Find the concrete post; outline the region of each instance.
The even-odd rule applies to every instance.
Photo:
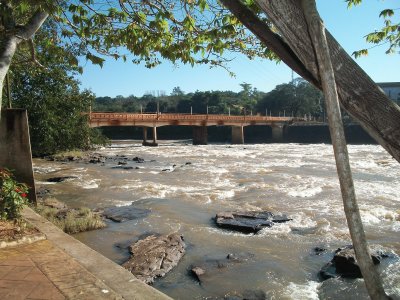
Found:
[[[143,140],[142,144],[145,145],[147,144],[147,127],[143,127]]]
[[[208,141],[207,136],[207,127],[205,126],[194,126],[193,129],[193,145],[207,145]]]
[[[276,143],[284,141],[283,140],[283,125],[274,125],[276,126],[272,126],[272,141]]]
[[[232,144],[244,144],[244,133],[243,126],[232,126]]]
[[[28,198],[31,202],[36,204],[36,192],[33,172],[31,148],[29,132],[27,112],[23,109],[9,109],[1,111],[0,132],[0,168],[7,168],[13,171],[17,181],[27,184],[29,188]]]
[[[154,145],[158,145],[157,140],[157,127],[155,126],[153,126],[153,143]]]
[[[157,135],[156,126],[154,126],[152,132],[153,130],[153,137],[152,135],[153,141],[150,142],[146,139],[148,138],[147,133],[147,127],[143,127],[143,141],[142,145],[145,146],[158,146],[157,139]]]

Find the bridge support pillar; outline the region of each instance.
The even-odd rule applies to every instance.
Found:
[[[153,136],[153,140],[154,141],[150,142],[146,139],[148,138],[147,131],[148,127],[143,127],[143,141],[142,145],[145,146],[158,146],[157,137],[157,128],[155,125],[153,128],[153,133],[152,138]]]
[[[232,126],[232,144],[244,144],[244,133],[243,126]]]
[[[283,140],[284,130],[284,126],[282,125],[274,125],[276,126],[272,126],[272,141],[276,143],[282,142]]]
[[[193,129],[193,145],[207,145],[208,141],[207,127],[205,126],[194,126]]]

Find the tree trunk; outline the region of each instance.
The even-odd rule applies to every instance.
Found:
[[[18,45],[22,41],[31,39],[48,17],[48,13],[43,11],[40,9],[36,11],[24,26],[16,25],[15,21],[13,18],[13,6],[7,1],[4,2],[0,14],[0,20],[3,20],[4,24],[2,24],[5,29],[0,36],[0,115],[1,117],[2,98],[4,81],[7,74]]]
[[[3,91],[3,87],[6,75],[7,75],[11,62],[17,48],[17,38],[13,37],[8,37],[4,38],[0,38],[0,93],[0,117],[1,115],[2,101]]]
[[[362,272],[367,289],[371,299],[389,299],[384,291],[380,277],[372,261],[369,251],[356,199],[353,181],[350,166],[349,159],[340,109],[338,96],[336,88],[335,78],[324,27],[321,21],[316,7],[315,0],[302,0],[303,11],[308,25],[308,29],[315,51],[328,115],[330,132],[334,151],[337,168],[342,194],[344,208],[358,263]]]
[[[380,89],[341,47],[333,37],[327,31],[327,40],[334,70],[339,99],[344,109],[359,122],[362,127],[400,163],[400,108],[383,93]],[[320,84],[314,84],[320,82],[317,60],[307,28],[307,24],[303,14],[300,2],[296,0],[255,0],[278,29],[281,37],[289,50],[285,50],[284,46],[276,47],[277,40],[267,25],[257,21],[249,16],[249,12],[240,8],[239,0],[221,0],[252,32],[256,34],[265,45],[271,48],[279,57],[299,74],[303,76],[304,71],[312,75],[303,77],[320,88]],[[306,68],[302,72],[296,71],[298,66]],[[293,63],[297,58],[302,64]],[[295,58],[289,58],[291,53],[295,54]],[[266,32],[260,35],[262,31]]]

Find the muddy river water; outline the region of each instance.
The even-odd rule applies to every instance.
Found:
[[[150,214],[142,218],[121,223],[107,222],[108,228],[74,235],[77,239],[116,262],[122,264],[129,256],[127,249],[120,246],[149,233],[164,234],[178,232],[184,236],[187,247],[185,256],[176,268],[165,277],[156,281],[153,286],[176,299],[220,299],[227,295],[263,295],[267,299],[366,299],[367,295],[361,279],[352,280],[332,279],[321,282],[318,276],[319,269],[331,259],[331,251],[351,243],[342,206],[340,192],[331,145],[319,144],[308,145],[290,144],[220,145],[192,146],[189,142],[168,141],[157,147],[142,147],[140,143],[119,141],[95,152],[110,158],[103,164],[89,164],[81,162],[58,162],[34,159],[36,183],[50,189],[53,196],[71,207],[86,206],[92,208],[130,205],[151,210]],[[357,196],[368,241],[388,248],[400,255],[400,165],[378,145],[350,145],[349,149]],[[217,228],[212,219],[218,211],[267,210],[277,214],[286,214],[294,220],[264,229],[255,235],[243,234]],[[379,266],[386,291],[400,299],[400,261],[395,257]],[[188,274],[192,266],[223,261],[230,252],[247,258],[239,263],[232,263],[220,268],[215,267],[202,284]],[[72,181],[51,184],[45,180],[56,176],[77,176]],[[127,161],[128,170],[113,168],[121,160]],[[314,247],[328,249],[321,255],[315,255]],[[144,158],[143,164],[133,161],[134,157]]]

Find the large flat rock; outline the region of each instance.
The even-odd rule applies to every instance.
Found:
[[[149,215],[151,211],[147,209],[138,208],[132,205],[128,206],[114,207],[106,208],[102,213],[102,215],[106,218],[111,220],[115,222],[121,222],[138,219],[147,217]]]
[[[135,277],[144,282],[149,284],[153,282],[156,277],[162,277],[178,264],[178,263],[185,253],[185,244],[181,235],[177,233],[172,233],[174,234],[159,236],[151,235],[144,239],[137,242],[130,247],[131,257],[128,261],[123,264],[122,266],[130,271]]]
[[[268,227],[272,227],[274,223],[281,223],[286,222],[292,220],[285,215],[276,216],[272,213],[267,211],[245,211],[241,212],[221,212],[216,215],[215,220],[217,225],[222,228],[228,229],[245,233],[256,233],[262,229]]]

